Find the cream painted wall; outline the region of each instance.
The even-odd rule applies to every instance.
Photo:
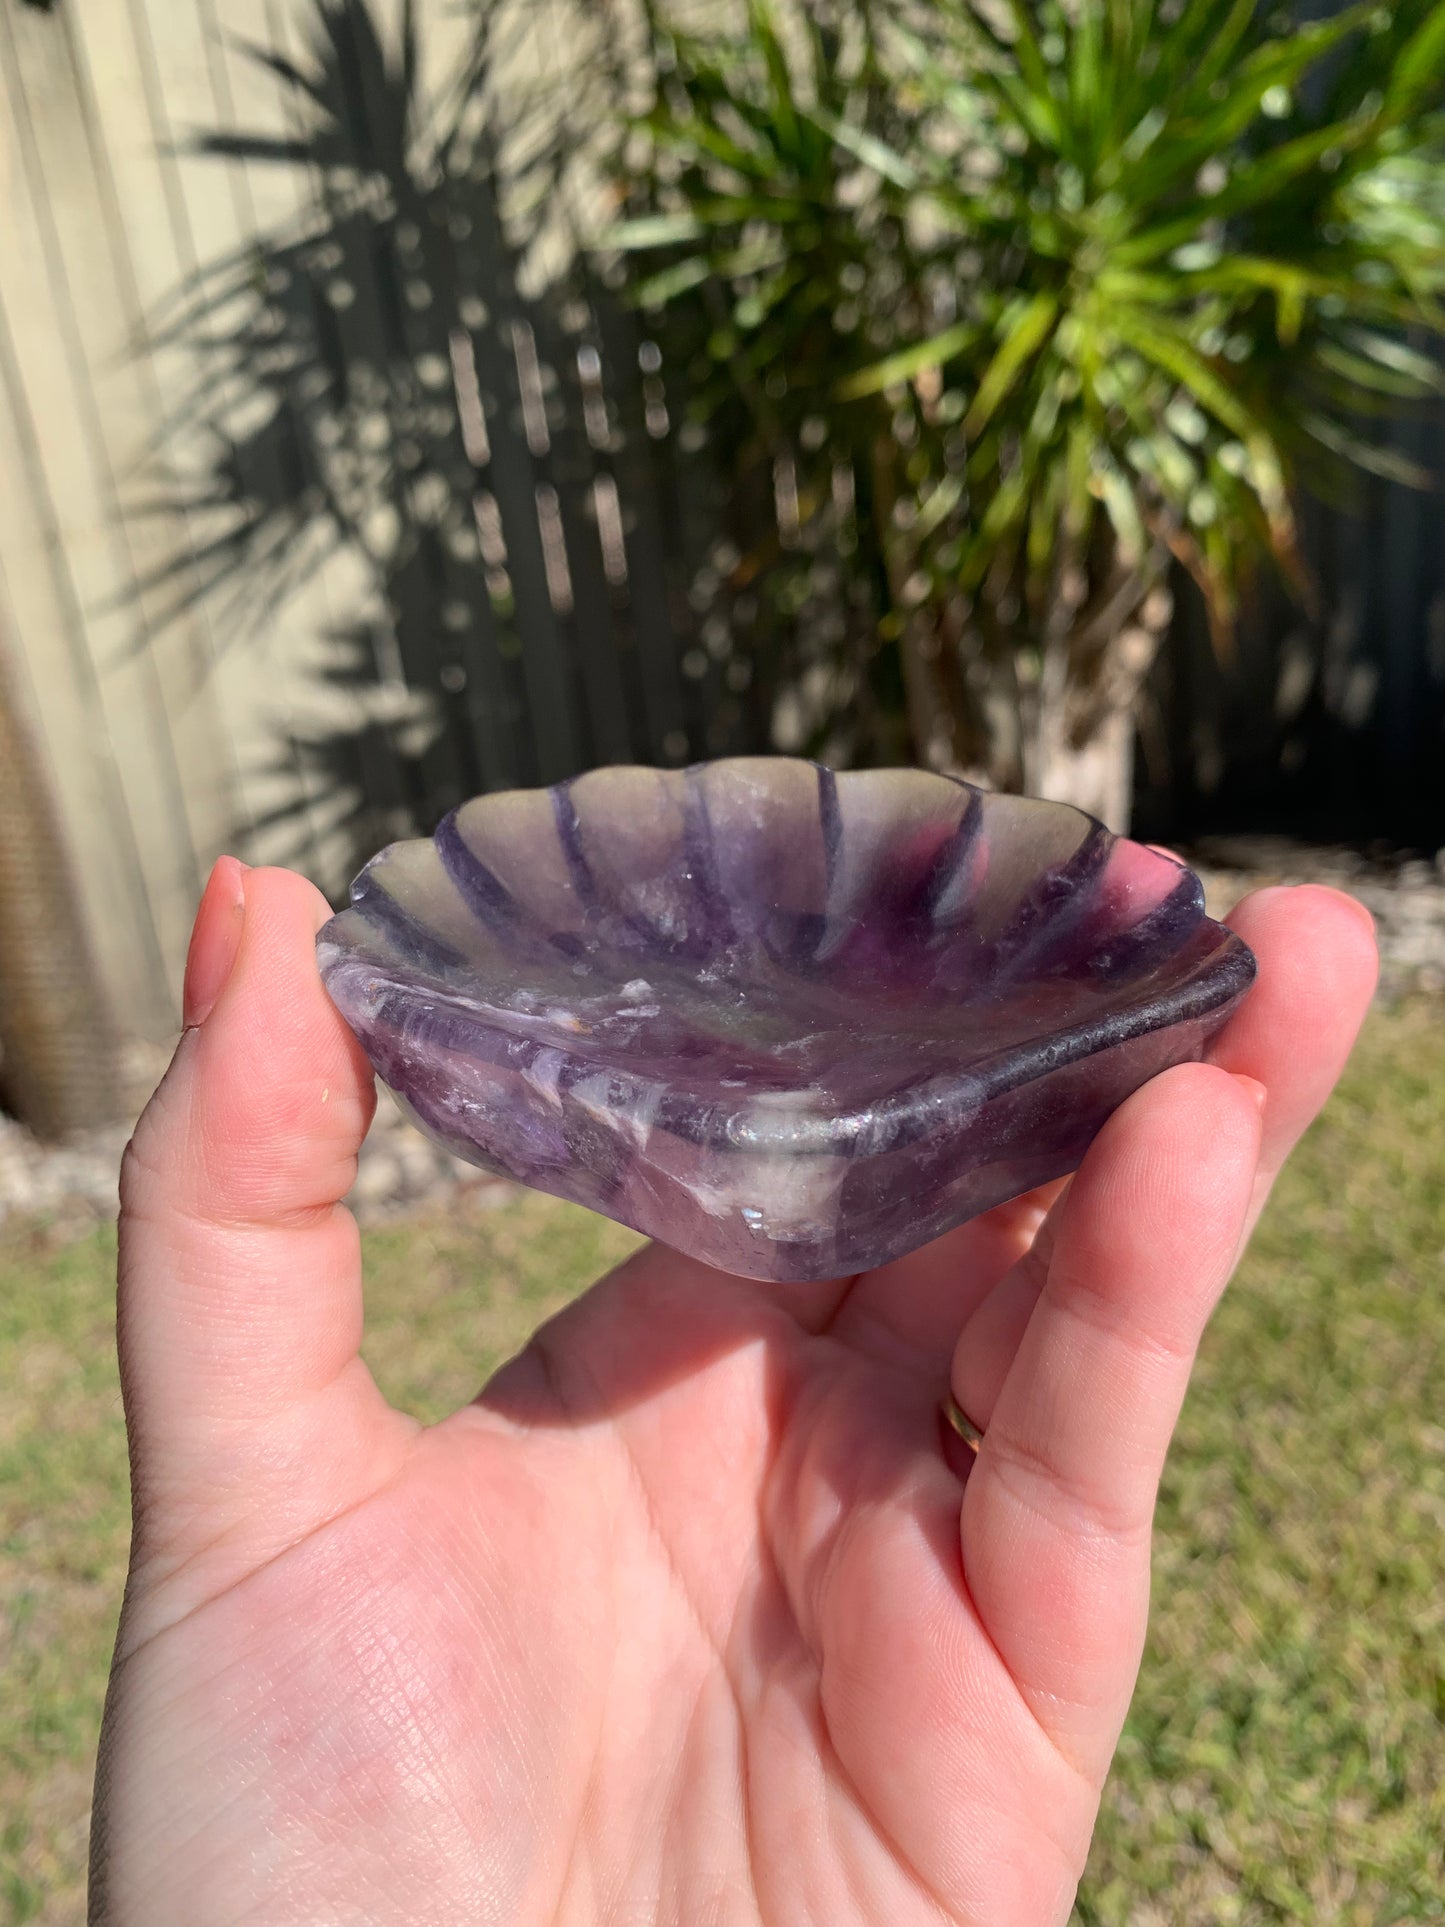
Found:
[[[158,1038],[174,1029],[190,916],[210,862],[297,788],[284,766],[286,737],[324,656],[328,629],[367,606],[368,581],[354,558],[334,555],[288,600],[262,636],[241,640],[213,597],[168,620],[177,593],[153,578],[175,555],[198,551],[218,532],[214,513],[153,512],[175,477],[154,455],[167,419],[198,379],[191,355],[150,341],[153,326],[190,274],[293,214],[306,189],[298,170],[218,162],[185,151],[197,132],[233,127],[286,133],[284,95],[241,42],[302,58],[311,0],[92,0],[47,11],[0,6],[0,629],[19,656],[20,682],[48,753],[107,990],[127,1031]],[[425,0],[428,77],[439,82],[453,68],[468,30],[461,8]],[[374,0],[373,9],[395,30],[401,0]],[[187,446],[171,435],[166,446],[184,467]],[[325,826],[318,826],[318,864],[325,871]]]

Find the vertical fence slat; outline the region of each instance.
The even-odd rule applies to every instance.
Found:
[[[5,636],[23,661],[82,888],[82,910],[116,1021],[129,1030],[160,1034],[170,1019],[164,964],[150,908],[146,880],[89,645],[87,625],[62,530],[56,520],[30,402],[17,370],[0,283],[0,586],[6,605]]]
[[[571,580],[579,658],[590,727],[591,762],[626,763],[634,754],[618,662],[618,641],[611,618],[611,599],[592,494],[596,460],[585,430],[585,407],[578,356],[584,345],[595,356],[597,349],[568,339],[543,321],[539,332],[560,387],[560,402],[552,428],[551,472],[557,489],[560,520]]]
[[[602,291],[597,291],[593,306],[603,347],[604,378],[616,399],[626,433],[605,471],[614,478],[622,506],[627,566],[627,597],[647,720],[649,761],[677,764],[687,760],[691,750],[678,667],[678,646],[667,585],[674,577],[656,493],[657,462],[639,429],[645,418],[635,325]]]
[[[125,353],[132,314],[115,277],[107,194],[97,178],[95,134],[69,43],[46,16],[5,9],[0,17],[0,99],[13,159],[5,297],[14,356],[37,424],[36,451],[83,619],[113,742],[145,747],[119,764],[171,997],[178,998],[180,965],[198,871],[193,808],[178,770],[174,727],[155,657],[149,652],[141,575],[160,548],[152,530],[127,525],[120,510],[119,473],[144,432],[143,402]],[[149,966],[131,959],[132,977]]]
[[[490,311],[485,325],[474,332],[478,371],[491,445],[486,480],[496,500],[518,609],[526,611],[522,663],[541,782],[551,782],[575,773],[582,757],[574,711],[575,702],[562,632],[551,605],[545,557],[537,521],[536,488],[539,479],[527,433],[515,327],[525,321],[513,294],[514,271],[494,213],[485,196],[478,196],[471,238],[475,287],[485,292]]]

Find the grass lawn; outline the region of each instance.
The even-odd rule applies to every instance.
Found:
[[[1346,1084],[1283,1182],[1240,1278],[1210,1332],[1162,1495],[1151,1643],[1079,1903],[1080,1927],[1212,1927],[1216,1924],[1445,1922],[1445,1389],[1445,1006],[1421,1002],[1374,1014]],[[127,1550],[126,1460],[112,1345],[113,1233],[59,1245],[41,1228],[0,1233],[0,1923],[80,1927],[93,1753]],[[368,1356],[386,1391],[425,1418],[458,1404],[533,1325],[630,1247],[630,1235],[578,1211],[531,1196],[465,1222],[393,1226],[368,1235]]]

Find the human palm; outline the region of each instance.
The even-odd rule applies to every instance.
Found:
[[[221,865],[199,916],[188,981],[191,1027],[126,1161],[119,1306],[137,1526],[97,1777],[91,1919],[106,1926],[559,1923],[959,1923],[1035,1927],[1066,1919],[1143,1645],[1151,1516],[1160,1467],[1200,1334],[1280,1163],[1338,1075],[1373,984],[1374,949],[1360,912],[1328,891],[1262,892],[1234,920],[1261,959],[1260,984],[1204,1066],[1168,1072],[1122,1107],[1070,1185],[1008,1205],[882,1271],[831,1284],[761,1287],[649,1246],[557,1319],[468,1406],[429,1429],[386,1406],[360,1359],[361,1277],[355,1226],[341,1207],[372,1101],[364,1060],[319,986],[310,943],[325,907],[299,878]],[[976,1462],[939,1425],[948,1387],[988,1433]]]

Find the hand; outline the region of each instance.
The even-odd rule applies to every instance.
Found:
[[[1151,1516],[1162,1464],[1201,1333],[1284,1157],[1333,1087],[1368,1001],[1376,966],[1367,917],[1348,899],[1317,889],[1263,891],[1232,918],[1261,961],[1259,983],[1205,1065],[1163,1074],[1114,1115],[1070,1184],[1004,1207],[870,1276],[802,1288],[757,1286],[651,1246],[552,1322],[474,1403],[429,1429],[387,1406],[361,1360],[362,1286],[357,1228],[342,1206],[374,1100],[365,1060],[320,987],[312,948],[326,906],[299,877],[221,863],[192,943],[187,1035],[137,1131],[124,1168],[118,1334],[136,1494],[133,1555],[102,1738],[94,1828],[92,1921],[111,1927],[365,1927],[625,1923],[1041,1927],[1067,1918],[1145,1637]],[[942,1441],[938,1410],[951,1378],[959,1402],[988,1432],[971,1468]]]

